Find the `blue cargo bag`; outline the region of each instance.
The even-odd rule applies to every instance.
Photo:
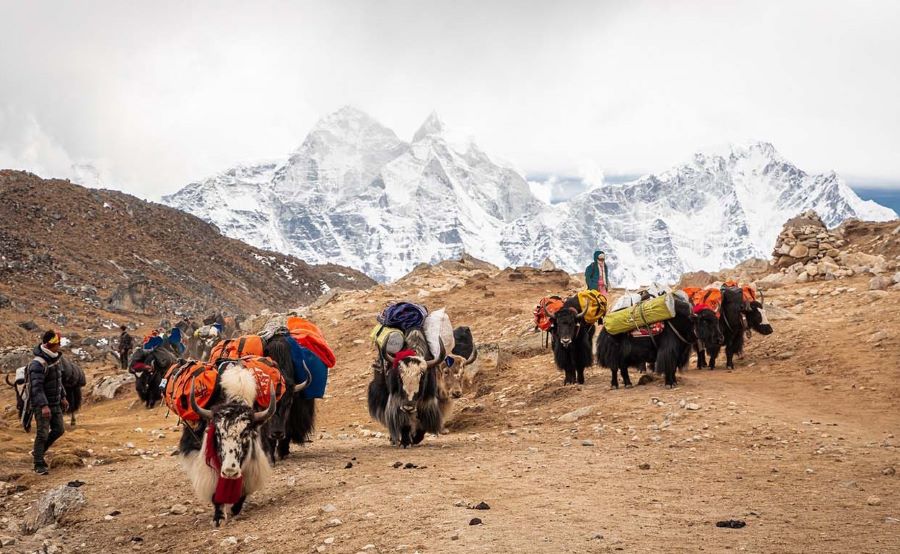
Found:
[[[297,341],[288,336],[288,343],[290,344],[292,361],[294,366],[294,377],[296,383],[301,383],[307,380],[307,375],[304,369],[304,364],[309,371],[312,378],[310,383],[301,393],[305,399],[323,398],[326,390],[328,374],[328,368],[312,351],[300,345]]]

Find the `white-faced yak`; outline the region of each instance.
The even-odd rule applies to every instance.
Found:
[[[432,360],[427,360],[412,350],[405,350],[393,355],[387,352],[383,354],[387,363],[376,364],[374,375],[368,389],[368,406],[370,415],[385,426],[389,432],[391,444],[406,447],[419,443],[423,440],[426,433],[441,433],[445,415],[438,397],[439,377],[439,365],[444,362],[445,352],[441,342],[441,353]]]
[[[738,287],[727,287],[722,289],[722,299],[720,325],[723,336],[726,353],[726,368],[734,369],[733,355],[743,353],[744,337],[745,332],[755,331],[763,335],[770,335],[774,330],[769,323],[762,303],[755,300],[745,301],[743,290]],[[714,368],[719,349],[717,348],[709,351],[710,367]]]
[[[214,506],[214,523],[217,528],[224,517],[224,507],[230,505],[231,516],[237,516],[242,510],[246,497],[263,486],[271,473],[271,466],[263,449],[260,436],[260,427],[276,412],[275,385],[271,383],[269,407],[257,412],[254,407],[257,396],[256,378],[252,372],[237,361],[228,363],[221,372],[218,386],[209,403],[210,409],[202,408],[197,404],[192,383],[190,402],[192,408],[202,419],[196,430],[186,426],[182,434],[179,449],[183,467],[189,476],[197,497],[203,501],[211,501]]]
[[[554,355],[554,360],[559,370],[565,373],[564,384],[584,384],[584,369],[592,364],[592,340],[596,326],[585,323],[584,318],[586,309],[581,311],[577,295],[566,300],[562,308],[555,313],[550,331],[552,348]]]
[[[692,345],[697,341],[694,325],[694,317],[689,303],[675,297],[674,302],[676,313],[675,317],[664,322],[663,330],[659,334],[637,337],[628,332],[612,335],[602,328],[597,340],[597,362],[601,366],[611,370],[611,387],[618,388],[617,373],[621,372],[625,387],[632,387],[628,372],[629,367],[643,368],[645,364],[654,364],[656,372],[663,373],[666,387],[674,387],[676,383],[676,370],[683,368],[688,362]]]

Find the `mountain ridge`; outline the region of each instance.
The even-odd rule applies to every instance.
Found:
[[[793,215],[815,208],[830,227],[850,217],[881,220],[897,217],[893,211],[860,198],[836,174],[810,175],[785,160],[769,142],[730,147],[726,153],[697,153],[691,160],[658,174],[649,174],[633,181],[597,186],[553,207],[536,198],[524,176],[496,162],[473,142],[455,143],[437,113],[432,111],[408,142],[361,110],[347,106],[319,120],[299,147],[283,162],[245,168],[192,183],[161,201],[215,223],[226,235],[238,237],[259,247],[289,253],[314,261],[337,260],[385,282],[401,277],[418,263],[434,263],[469,252],[496,265],[538,265],[547,257],[570,272],[582,269],[598,246],[607,251],[613,279],[628,286],[659,280],[674,281],[685,271],[721,269],[751,257],[767,255],[782,224]]]

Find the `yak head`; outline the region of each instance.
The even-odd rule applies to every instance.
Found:
[[[450,356],[455,363],[444,368],[443,377],[446,389],[453,398],[461,398],[466,382],[466,367],[474,363],[477,359],[478,354],[470,328],[466,326],[461,326],[453,330],[455,343]]]
[[[696,333],[699,340],[704,349],[708,350],[720,347],[724,344],[724,337],[719,323],[719,319],[714,311],[710,309],[701,309],[695,313],[694,317]]]
[[[584,323],[583,318],[585,311],[580,311],[575,307],[570,305],[570,301],[567,301],[565,306],[558,311],[554,317],[554,324],[553,329],[554,337],[563,348],[568,348],[577,338]]]
[[[442,340],[440,355],[432,360],[427,360],[419,355],[410,356],[397,360],[389,353],[385,352],[385,356],[394,367],[395,377],[399,377],[399,386],[394,388],[394,393],[399,393],[401,400],[401,409],[408,414],[415,411],[416,403],[424,393],[430,373],[445,360],[445,353]]]
[[[237,364],[232,364],[222,372],[220,383],[226,396],[225,402],[210,409],[201,408],[196,402],[193,381],[191,386],[190,401],[192,409],[209,425],[214,426],[214,444],[207,444],[206,448],[214,448],[220,461],[220,476],[229,479],[235,479],[242,476],[242,468],[259,440],[259,427],[275,414],[277,407],[274,383],[270,383],[270,401],[267,410],[257,411],[253,409],[253,401],[247,402],[247,393],[252,391],[255,400],[255,377],[245,368]]]
[[[744,309],[744,313],[749,328],[763,335],[768,335],[773,333],[773,329],[767,318],[763,304],[755,300],[748,303]]]

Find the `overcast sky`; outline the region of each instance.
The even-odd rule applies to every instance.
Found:
[[[687,160],[694,151],[728,142],[771,141],[782,154],[807,171],[835,170],[852,180],[900,184],[900,2],[762,1],[738,2],[462,1],[180,2],[45,2],[0,0],[0,167],[29,168],[44,176],[68,176],[73,164],[93,163],[107,185],[153,199],[241,161],[278,158],[295,149],[318,118],[348,103],[360,107],[408,139],[433,108],[452,127],[474,136],[484,150],[528,173],[575,175],[599,181],[601,175],[658,171]]]

